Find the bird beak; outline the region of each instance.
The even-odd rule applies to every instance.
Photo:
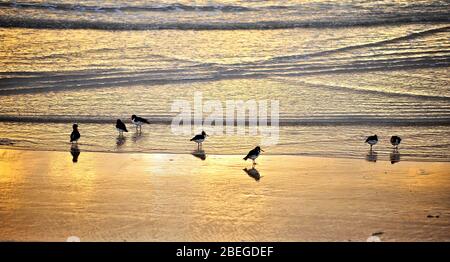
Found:
[[[261,149],[262,152],[266,152],[265,151]]]

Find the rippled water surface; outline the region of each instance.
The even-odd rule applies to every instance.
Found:
[[[67,138],[73,122],[79,122],[82,135],[79,148],[90,151],[186,153],[196,148],[189,141],[190,135],[182,136],[171,133],[170,123],[175,113],[170,109],[175,100],[183,99],[193,103],[195,91],[202,91],[203,101],[218,100],[225,105],[225,100],[278,100],[280,115],[279,144],[268,147],[267,154],[298,154],[365,158],[368,148],[364,143],[365,136],[377,133],[381,142],[377,145],[379,157],[389,159],[391,149],[389,138],[394,134],[404,137],[401,147],[402,159],[449,161],[450,107],[449,65],[450,61],[450,4],[446,1],[286,1],[194,1],[165,2],[161,1],[68,1],[0,1],[0,147],[49,150],[69,150]],[[213,134],[204,145],[209,154],[241,154],[262,141],[259,136],[224,135],[210,130]],[[118,146],[114,122],[119,117],[128,123],[131,113],[147,117],[153,124],[145,128],[142,137],[130,132]]]

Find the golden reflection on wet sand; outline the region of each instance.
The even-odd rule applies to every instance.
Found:
[[[258,181],[244,172],[243,168],[251,169],[251,165],[243,161],[240,156],[225,156],[209,155],[204,161],[190,154],[118,154],[81,152],[78,163],[73,163],[71,152],[51,152],[0,150],[0,240],[15,240],[62,241],[73,235],[80,237],[82,241],[305,241],[364,241],[374,232],[383,231],[382,241],[433,241],[449,239],[450,223],[450,163],[401,161],[393,165],[388,160],[369,163],[364,160],[339,159],[290,156],[261,156],[255,168],[260,176]],[[439,218],[426,217],[439,211]]]

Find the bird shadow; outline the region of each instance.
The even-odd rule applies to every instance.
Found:
[[[366,158],[365,156],[366,161],[372,162],[376,162],[378,157],[376,156],[378,155],[377,152],[373,151],[374,150],[369,150],[369,151],[366,156]]]
[[[253,165],[251,169],[244,168],[243,170],[245,173],[256,181],[257,181],[258,183],[261,178],[261,176],[258,170],[257,170]]]
[[[390,153],[390,158],[391,164],[394,164],[400,162],[401,158],[401,154],[399,153],[398,149],[394,149],[392,153]]]
[[[77,164],[78,160],[80,154],[80,150],[78,146],[78,144],[74,143],[76,144],[72,144],[70,148],[70,152],[72,156],[72,162]]]
[[[201,149],[196,149],[198,150],[193,151],[191,154],[196,157],[202,160],[206,160],[206,155],[205,151]]]

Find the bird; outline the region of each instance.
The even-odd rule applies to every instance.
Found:
[[[370,150],[372,150],[372,146],[376,144],[377,144],[378,140],[378,139],[377,135],[374,135],[372,136],[367,137],[366,141],[365,139],[365,143],[368,143],[370,146]]]
[[[128,132],[128,131],[125,124],[119,119],[117,119],[116,124],[116,128],[119,133],[119,136],[123,136],[123,132]]]
[[[391,144],[397,149],[398,149],[398,145],[400,144],[402,139],[398,136],[392,136],[390,140]]]
[[[259,156],[261,151],[265,152],[263,151],[265,150],[263,150],[258,146],[255,147],[255,148],[250,151],[249,152],[246,157],[242,158],[245,160],[250,159],[253,161],[253,165],[256,165],[255,159]]]
[[[203,132],[200,134],[195,135],[192,139],[189,140],[192,141],[193,141],[197,143],[198,147],[197,149],[199,150],[202,145],[202,144],[208,135],[207,135],[205,131],[201,131]]]
[[[137,132],[139,126],[139,131],[141,131],[141,128],[143,124],[150,124],[148,120],[144,118],[136,116],[137,115],[132,115],[131,119],[133,124],[136,126],[136,130]]]
[[[78,130],[78,126],[77,124],[73,124],[73,130],[70,136],[70,142],[73,143],[73,142],[77,143],[77,142],[80,138],[81,136]]]

